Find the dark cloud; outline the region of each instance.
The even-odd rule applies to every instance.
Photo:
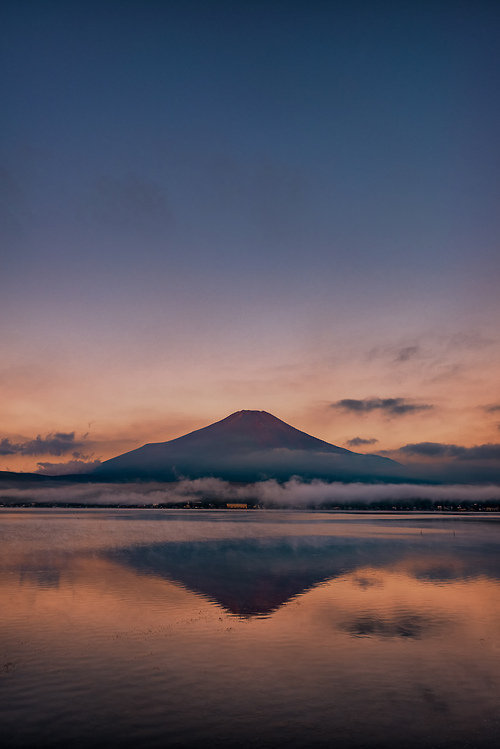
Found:
[[[468,447],[452,444],[429,442],[416,443],[404,445],[394,452],[403,455],[421,456],[428,458],[450,458],[460,460],[491,460],[496,461],[500,460],[500,444],[492,443]]]
[[[9,439],[5,438],[0,441],[0,455],[10,455],[18,453],[18,445],[13,444]]]
[[[44,475],[50,475],[54,476],[59,475],[83,473],[87,473],[95,469],[102,462],[99,460],[88,461],[77,459],[59,463],[45,462],[39,462],[38,465],[37,473]]]
[[[368,438],[366,439],[358,436],[351,439],[347,440],[346,444],[351,447],[355,447],[365,445],[371,445],[376,443],[379,441],[375,438]]]
[[[489,413],[495,413],[500,412],[500,404],[490,404],[485,406],[484,405],[484,410]]]
[[[75,432],[66,433],[62,432],[50,433],[43,437],[39,435],[34,439],[19,443],[12,442],[7,438],[0,440],[0,455],[14,455],[14,454],[35,456],[36,455],[63,455],[72,452],[74,458],[80,458],[84,457],[79,451],[85,444],[85,434],[81,440],[75,440]]]
[[[377,410],[382,411],[391,416],[397,416],[428,410],[434,407],[429,404],[418,404],[409,402],[404,398],[377,398],[355,399],[343,399],[331,404],[331,408],[338,408],[357,413],[367,413]]]

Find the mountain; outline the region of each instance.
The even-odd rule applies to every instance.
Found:
[[[22,473],[7,471],[0,471],[0,486],[4,489],[10,486],[15,487],[21,484],[35,484],[46,483],[53,480],[54,477],[33,473]]]
[[[394,461],[374,455],[358,454],[311,436],[291,426],[269,413],[262,411],[243,410],[235,413],[213,424],[167,442],[148,444],[102,463],[91,475],[97,480],[153,480],[172,481],[181,478],[195,479],[210,476],[232,481],[252,482],[272,478],[282,481],[297,475],[305,479],[320,478],[326,480],[397,480],[402,468]]]

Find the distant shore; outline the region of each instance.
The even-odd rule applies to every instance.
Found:
[[[89,509],[160,510],[187,510],[220,511],[239,513],[253,511],[274,511],[278,510],[304,512],[355,513],[371,513],[375,512],[400,514],[401,513],[411,514],[434,513],[441,514],[458,513],[462,514],[483,513],[500,513],[500,505],[496,503],[469,503],[433,505],[423,503],[419,506],[410,506],[403,504],[386,504],[381,503],[338,506],[323,505],[319,506],[295,506],[281,505],[267,506],[256,504],[249,504],[245,507],[228,507],[226,503],[173,503],[147,504],[55,502],[24,502],[3,500],[0,504],[0,510],[21,509]]]

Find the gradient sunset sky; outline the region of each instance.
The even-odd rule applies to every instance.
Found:
[[[435,443],[463,447],[500,443],[500,250],[499,246],[500,4],[493,2],[355,2],[135,0],[87,2],[4,0],[0,13],[2,108],[0,158],[1,231],[0,300],[0,470],[36,470],[39,464],[101,460],[149,442],[171,439],[242,409],[262,409],[322,439],[360,451],[393,451],[409,443]]]

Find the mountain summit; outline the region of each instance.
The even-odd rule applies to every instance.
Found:
[[[355,453],[321,440],[291,426],[266,411],[242,410],[208,426],[167,442],[148,444],[104,462],[94,471],[94,475],[104,480],[154,480],[171,481],[183,478],[215,477],[232,481],[252,482],[271,478],[281,481],[297,476],[306,479],[320,478],[324,480],[362,481],[395,479],[399,472],[398,464],[386,458]]]
[[[228,449],[232,451],[244,451],[269,449],[320,450],[331,452],[350,453],[346,449],[335,446],[309,435],[304,432],[293,427],[266,411],[246,410],[241,410],[215,423],[168,442],[157,444],[168,445],[182,445],[194,448],[211,449],[215,446],[219,449]]]

